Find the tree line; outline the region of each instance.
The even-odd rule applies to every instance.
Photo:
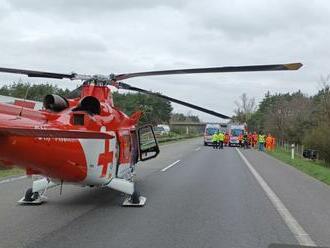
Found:
[[[241,100],[235,112],[234,120],[248,123],[249,130],[259,132],[270,133],[275,136],[278,140],[282,140],[292,143],[301,144],[308,148],[318,150],[321,158],[325,159],[330,164],[330,88],[328,82],[323,82],[322,87],[314,96],[308,96],[299,91],[292,93],[278,94],[272,94],[268,92],[260,103],[258,107],[252,106],[245,103],[254,103],[254,99],[245,98],[241,97]],[[251,106],[245,110],[242,106]]]

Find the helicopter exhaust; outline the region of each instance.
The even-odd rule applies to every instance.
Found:
[[[48,94],[50,95],[46,95],[43,101],[43,105],[45,109],[50,110],[55,112],[59,112],[67,108],[68,108],[69,104],[67,100],[63,97],[58,95],[52,94]]]

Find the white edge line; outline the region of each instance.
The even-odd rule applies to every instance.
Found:
[[[181,161],[179,160],[178,160],[174,162],[161,170],[163,172],[164,172],[175,165]]]
[[[282,218],[299,243],[300,245],[311,246],[316,246],[316,243],[312,240],[310,236],[292,215],[280,199],[256,170],[254,168],[237,147],[236,150],[242,159],[245,163],[252,174],[255,178],[270,200],[275,208]]]
[[[0,181],[0,185],[1,184],[12,182],[26,178],[28,177],[25,175],[23,176],[16,177],[5,179]]]

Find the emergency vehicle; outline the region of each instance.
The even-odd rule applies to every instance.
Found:
[[[239,136],[244,134],[245,129],[246,131],[246,126],[243,124],[231,124],[233,125],[229,125],[228,132],[230,136],[229,141],[229,146],[239,146]]]
[[[210,123],[208,125],[207,123],[205,128],[204,135],[204,146],[212,145],[212,138],[213,134],[214,134],[220,130],[220,124]]]

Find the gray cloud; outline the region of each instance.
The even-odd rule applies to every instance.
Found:
[[[12,8],[16,10],[30,12],[38,14],[51,14],[55,16],[61,15],[62,18],[71,19],[69,20],[73,21],[77,18],[79,21],[81,18],[86,19],[94,18],[96,16],[110,14],[114,14],[115,12],[119,12],[133,10],[140,10],[151,9],[159,7],[177,8],[181,8],[184,4],[184,0],[171,0],[167,1],[155,0],[135,0],[131,1],[113,0],[99,0],[91,1],[69,0],[71,1],[61,0],[54,1],[50,0],[31,0],[27,1],[15,0],[10,0],[8,2]]]
[[[221,1],[214,0],[196,1],[153,0],[131,1],[84,1],[72,0],[68,1],[32,0],[28,1],[10,0],[0,0],[0,66],[39,69],[60,72],[101,73],[141,71],[145,70],[213,66],[292,62],[301,61],[305,65],[299,72],[275,72],[168,76],[127,80],[132,84],[163,93],[228,114],[232,113],[234,102],[243,92],[260,100],[266,91],[280,92],[295,91],[299,89],[308,94],[314,94],[318,89],[317,82],[321,76],[329,73],[330,47],[330,2],[314,0],[271,1],[252,0],[247,2],[243,0]],[[1,74],[1,81],[6,82],[19,79],[30,80],[21,76]],[[79,83],[56,80],[52,81],[56,84],[73,88]],[[189,109],[175,105],[175,111],[189,112]],[[209,120],[214,118],[201,113],[202,119]],[[32,79],[37,84],[45,80]]]

